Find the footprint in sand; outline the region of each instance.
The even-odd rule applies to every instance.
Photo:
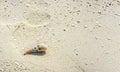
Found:
[[[33,27],[36,27],[45,25],[49,24],[50,20],[49,22],[51,16],[47,13],[41,12],[31,12],[27,14],[25,18],[28,23],[27,24]]]

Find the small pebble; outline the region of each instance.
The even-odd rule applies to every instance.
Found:
[[[63,29],[63,31],[66,31],[66,29]]]
[[[99,14],[101,14],[100,10],[98,13]]]
[[[88,6],[93,6],[91,4]]]
[[[77,23],[80,23],[80,21],[77,21]]]
[[[84,24],[84,28],[87,28],[89,26],[85,25]]]
[[[75,25],[73,24],[71,24],[71,27],[75,27]]]
[[[14,62],[15,64],[19,66],[20,64],[18,62]]]
[[[76,55],[78,55],[77,53]]]
[[[5,2],[7,2],[6,0]]]

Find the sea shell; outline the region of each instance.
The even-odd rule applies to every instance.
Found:
[[[37,53],[46,53],[46,51],[48,47],[46,44],[42,43],[43,44],[37,45],[38,46],[33,48],[29,50],[27,50],[24,54],[24,55]]]
[[[37,45],[38,48],[43,50],[47,50],[48,46],[46,44],[42,43],[43,44]]]

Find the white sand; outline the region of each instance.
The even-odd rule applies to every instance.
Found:
[[[116,0],[0,0],[0,55],[0,72],[120,72],[120,2]],[[48,49],[46,54],[42,56],[32,55],[28,55],[24,56],[23,54],[25,51],[34,47],[38,44],[41,44],[39,43],[44,43],[48,45]]]

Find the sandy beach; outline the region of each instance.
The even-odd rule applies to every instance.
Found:
[[[120,0],[0,0],[0,72],[120,72],[120,17]],[[28,55],[24,55],[24,53],[28,50],[33,48],[41,43],[45,43],[48,47],[45,55],[36,55],[32,54]]]

